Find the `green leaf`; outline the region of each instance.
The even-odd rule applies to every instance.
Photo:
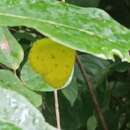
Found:
[[[50,86],[47,84],[48,83],[44,81],[42,76],[36,72],[34,71],[29,63],[26,63],[23,67],[21,73],[21,78],[27,86],[28,87],[33,90],[40,91],[53,91],[54,89]]]
[[[56,130],[56,129],[48,124],[44,119],[40,112],[31,104],[27,101],[27,99],[17,93],[10,90],[4,89],[5,88],[0,88],[0,97],[1,101],[0,106],[0,120],[4,120],[15,125],[23,130]]]
[[[77,97],[78,97],[78,86],[76,80],[77,79],[73,79],[69,86],[61,90],[63,94],[70,103],[72,107],[73,106],[75,102]]]
[[[126,62],[115,62],[115,63],[111,65],[111,71],[123,72],[127,71],[130,67],[130,64]]]
[[[84,65],[86,72],[90,75],[92,80],[93,80],[94,87],[99,87],[103,89],[105,87],[103,84],[104,87],[100,87],[105,80],[106,77],[110,70],[111,65],[110,62],[111,61],[101,59],[91,55],[87,54],[82,54],[84,55],[80,55],[80,58],[83,65],[84,63]],[[81,78],[81,76],[78,77]],[[83,82],[85,81],[83,80],[82,80]]]
[[[0,130],[22,130],[22,129],[15,126],[13,124],[1,121],[0,122]]]
[[[57,89],[61,89],[69,85],[73,76],[73,74],[74,68],[69,78],[65,84],[62,88],[54,88],[50,85],[47,83],[48,82],[44,80],[42,75],[38,73],[34,70],[33,69],[29,63],[27,62],[23,67],[21,71],[21,78],[24,83],[25,83],[28,88],[36,91],[45,91],[45,92],[49,91],[53,91]]]
[[[86,86],[82,86],[82,88],[79,88],[80,90],[78,94],[78,96],[73,106],[71,105],[70,104],[61,91],[59,91],[59,96],[58,94],[59,99],[60,109],[60,113],[62,118],[61,119],[61,125],[63,130],[79,130],[79,128],[83,125],[87,126],[86,125],[87,119],[92,115],[93,109],[93,105],[92,105],[90,97],[86,90]],[[44,113],[44,115],[48,121],[49,122],[52,124],[55,124],[55,117],[54,113],[55,113],[54,103],[52,102],[54,98],[54,94],[52,93],[45,93],[44,96],[45,100],[44,101],[45,105],[45,109],[43,109]],[[85,129],[86,128],[82,129],[85,130]],[[47,115],[49,114],[50,116]]]
[[[42,100],[41,96],[32,91],[25,87],[27,86],[22,82],[11,72],[7,70],[0,70],[0,87],[2,87],[16,91],[21,94],[25,96],[32,104],[38,107],[40,104],[41,106]]]
[[[10,68],[14,69],[15,71],[19,66],[20,64],[23,59],[23,51],[21,47],[16,40],[11,34],[7,28],[0,28],[0,63],[4,64],[5,65]]]
[[[0,17],[1,17],[0,21],[0,25],[9,26],[17,26],[22,25],[35,28],[46,36],[47,36],[55,41],[72,48],[80,51],[92,54],[105,59],[114,59],[113,55],[117,55],[124,61],[130,61],[129,55],[128,51],[130,46],[130,31],[112,19],[107,13],[102,10],[95,8],[83,8],[59,2],[44,2],[46,1],[41,2],[30,0],[29,2],[25,2],[25,0],[17,0],[17,5],[15,4],[10,4],[10,2],[6,2],[6,0],[4,0],[0,2]]]
[[[97,121],[95,116],[92,116],[88,119],[87,124],[87,129],[90,130],[95,130],[97,126]]]

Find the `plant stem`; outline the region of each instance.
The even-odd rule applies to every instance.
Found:
[[[55,108],[56,118],[57,126],[57,130],[61,130],[60,116],[59,104],[58,99],[58,91],[56,89],[54,92],[55,104]],[[62,0],[60,1],[65,3],[65,0]]]
[[[58,98],[58,91],[56,89],[54,92],[55,106],[56,120],[57,126],[57,130],[61,130],[60,117],[59,105]]]
[[[77,63],[79,67],[83,77],[86,83],[86,85],[88,88],[89,93],[93,102],[94,107],[100,122],[104,130],[108,130],[108,127],[102,112],[99,104],[97,100],[93,89],[93,85],[92,82],[86,72],[84,66],[81,62],[79,56],[78,58],[78,54],[76,58],[77,58],[76,61],[77,59]]]

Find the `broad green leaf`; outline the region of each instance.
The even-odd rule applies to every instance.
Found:
[[[35,28],[36,29],[46,36],[61,44],[80,51],[92,54],[105,59],[114,59],[112,55],[118,55],[124,61],[130,61],[129,55],[128,50],[129,52],[130,42],[130,31],[126,28],[115,21],[105,12],[102,10],[95,8],[83,8],[59,2],[44,2],[46,1],[40,2],[31,0],[28,2],[23,1],[25,0],[17,0],[17,5],[10,4],[10,3],[5,0],[4,0],[0,2],[0,16],[1,17],[0,21],[0,25],[7,26],[17,26],[22,25]],[[6,5],[3,4],[6,3]]]
[[[0,30],[0,63],[4,64],[5,65],[10,68],[14,69],[15,71],[19,66],[20,64],[23,59],[23,51],[21,47],[16,40],[11,34],[7,28],[5,28],[1,27]]]
[[[21,5],[33,3],[38,2],[56,2],[58,0],[5,0],[2,2],[1,0],[0,4],[3,5],[8,5],[8,4],[12,6],[13,5],[17,5],[21,4]]]
[[[19,128],[12,124],[4,121],[0,121],[0,130],[21,130],[23,129]]]
[[[32,104],[38,107],[40,104],[41,106],[42,100],[41,96],[32,91],[25,87],[27,86],[15,76],[16,75],[11,72],[7,70],[0,70],[0,87],[6,88],[9,89],[16,91],[21,94],[25,96]]]
[[[0,97],[1,101],[0,106],[0,120],[4,120],[12,124],[13,124],[19,128],[21,128],[23,130],[56,130],[56,129],[48,124],[44,119],[41,113],[30,103],[29,103],[27,99],[17,93],[13,91],[2,88],[0,88]]]

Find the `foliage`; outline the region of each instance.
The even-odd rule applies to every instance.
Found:
[[[34,1],[36,2],[31,1],[27,2],[23,1],[23,2],[19,1],[15,4],[6,3],[6,5],[4,5],[4,1],[1,2],[0,15],[1,19],[0,20],[0,24],[4,26],[16,26],[21,25],[31,27],[36,29],[46,36],[47,36],[57,42],[64,45],[76,50],[96,55],[96,56],[107,59],[114,59],[112,55],[117,55],[124,61],[129,61],[129,55],[128,50],[130,41],[129,39],[130,31],[126,28],[115,21],[105,12],[102,10],[95,8],[83,8],[71,5],[60,3],[62,2],[39,2],[39,0]],[[39,17],[37,20],[37,16]]]
[[[0,129],[4,130],[9,130],[13,129],[20,130],[56,130],[52,125],[56,127],[56,123],[53,92],[53,90],[41,76],[41,75],[35,72],[28,63],[28,54],[32,45],[36,40],[44,37],[48,37],[62,45],[69,47],[76,50],[86,71],[89,75],[94,85],[94,90],[108,124],[110,130],[130,130],[130,95],[129,97],[130,90],[129,85],[130,87],[130,63],[129,49],[130,43],[130,30],[117,22],[109,15],[104,11],[94,7],[100,7],[105,8],[103,0],[93,0],[86,1],[80,0],[77,2],[73,0],[67,0],[67,2],[88,7],[84,8],[69,4],[67,4],[53,0],[4,0],[0,2],[0,102],[1,100],[0,109]],[[103,130],[99,122],[87,88],[84,80],[76,63],[75,65],[74,74],[71,83],[65,88],[59,90],[59,99],[61,122],[62,130]],[[130,6],[129,1],[124,0],[128,10]]]

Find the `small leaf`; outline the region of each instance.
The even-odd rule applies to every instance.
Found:
[[[10,90],[4,89],[5,88],[0,88],[0,97],[1,101],[0,106],[0,120],[4,120],[22,129],[23,130],[47,130],[49,126],[49,130],[56,130],[55,128],[49,125],[48,124],[44,119],[41,113],[30,103],[29,103],[27,99],[17,93]]]
[[[19,66],[20,64],[23,59],[23,50],[16,40],[11,34],[8,30],[7,28],[0,28],[0,63],[4,64],[5,65],[10,68],[14,69],[15,71]]]
[[[32,104],[38,107],[40,104],[41,106],[42,100],[41,96],[32,91],[25,87],[27,86],[25,85],[11,72],[7,70],[0,70],[0,87],[2,87],[16,91],[21,94],[25,96]]]
[[[97,126],[97,121],[95,116],[92,116],[88,119],[87,124],[87,129],[90,130],[95,130]]]
[[[71,83],[69,84],[71,85],[67,85],[69,86],[61,90],[64,95],[69,102],[70,102],[70,103],[72,107],[78,95],[78,88],[77,83],[75,79],[73,79]]]

